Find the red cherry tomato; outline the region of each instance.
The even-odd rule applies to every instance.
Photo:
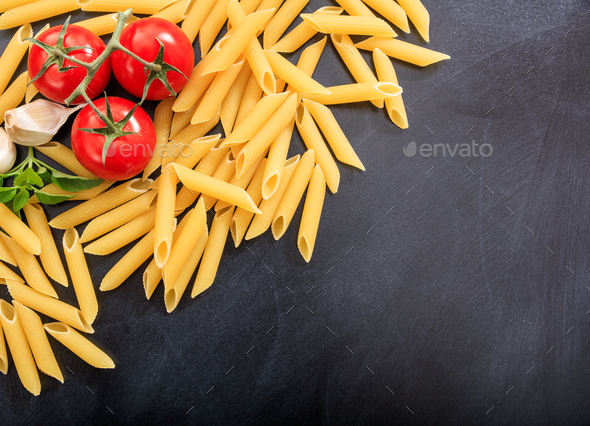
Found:
[[[129,121],[124,127],[124,131],[132,132],[136,134],[116,138],[108,148],[105,164],[103,165],[102,154],[106,136],[80,131],[81,128],[97,129],[107,127],[90,106],[86,106],[78,114],[72,126],[71,143],[74,154],[80,163],[91,172],[102,179],[111,180],[123,180],[133,177],[146,167],[155,151],[156,143],[156,134],[154,125],[148,114],[141,107],[137,108]],[[109,97],[110,110],[116,123],[120,121],[131,111],[135,104],[128,100],[116,97]],[[104,97],[94,102],[98,110],[106,114],[106,102]]]
[[[87,75],[86,68],[66,60],[62,66],[75,68],[60,73],[58,64],[51,65],[41,77],[32,83],[42,95],[55,102],[63,103],[71,94]],[[106,48],[104,42],[94,34],[85,28],[69,24],[64,40],[64,47],[83,46],[88,48],[71,51],[68,55],[84,62],[89,63],[96,59]],[[92,100],[102,93],[109,81],[111,73],[111,61],[109,57],[102,65],[89,85],[86,92]],[[31,80],[37,75],[48,58],[47,53],[40,47],[33,45],[28,56],[28,72]],[[39,40],[51,46],[55,46],[62,26],[57,26],[47,30],[38,37]],[[73,104],[78,104],[85,101],[81,96],[74,100]]]
[[[124,29],[120,38],[120,43],[135,54],[147,61],[153,61],[156,57],[160,48],[159,40],[164,46],[164,61],[180,70],[186,76],[174,71],[168,71],[166,75],[171,86],[177,93],[186,85],[191,74],[194,64],[194,53],[192,44],[186,35],[179,27],[168,21],[158,18],[145,18],[130,24]],[[147,80],[147,74],[143,64],[121,51],[114,51],[112,57],[114,74],[119,83],[130,93],[139,98],[143,96],[144,86]],[[146,100],[162,100],[171,94],[157,78],[150,86]]]

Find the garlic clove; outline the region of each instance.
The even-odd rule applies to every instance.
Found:
[[[69,108],[59,104],[41,99],[5,112],[4,118],[6,130],[12,141],[18,144],[28,146],[36,146],[49,142],[67,120],[69,116],[81,108],[87,105],[85,104],[78,105],[74,108]]]
[[[11,170],[14,165],[16,158],[16,146],[10,138],[6,131],[2,128],[0,128],[0,174],[4,174]]]

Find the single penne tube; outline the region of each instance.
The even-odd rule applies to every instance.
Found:
[[[357,83],[375,83],[379,82],[348,35],[342,34],[332,34],[331,39],[339,54],[346,66],[353,76]],[[370,102],[378,108],[383,108],[384,104],[383,99],[377,99]]]
[[[209,89],[204,95],[191,120],[191,124],[195,124],[205,122],[215,117],[219,112],[222,102],[238,75],[244,63],[245,59],[242,55],[238,60],[229,70],[220,72],[214,78]]]
[[[89,222],[80,238],[80,243],[85,243],[97,238],[125,224],[138,217],[155,207],[157,191],[152,190],[114,209],[95,218]]]
[[[19,320],[27,340],[38,369],[45,374],[55,378],[62,383],[64,382],[63,376],[49,342],[40,317],[32,310],[15,300],[13,305],[17,316]]]
[[[0,237],[8,248],[16,261],[17,265],[27,284],[36,290],[49,296],[57,299],[58,296],[50,282],[46,276],[34,255],[23,249],[20,245],[7,235],[0,233]]]
[[[348,14],[352,16],[356,16],[375,17],[374,13],[360,0],[335,0]]]
[[[205,228],[201,234],[197,242],[189,254],[179,274],[171,288],[165,292],[165,296],[164,299],[167,312],[170,313],[176,308],[202,256],[208,239],[208,231],[206,225]]]
[[[319,164],[323,172],[326,177],[326,181],[332,193],[336,193],[338,189],[340,178],[340,173],[337,166],[322,137],[318,129],[305,105],[301,104],[297,110],[296,123],[300,134],[307,148],[314,151],[316,164]]]
[[[16,281],[20,283],[24,283],[24,279],[14,272],[4,264],[5,263],[0,262],[0,278],[6,280],[11,280]]]
[[[16,266],[16,262],[14,258],[6,246],[5,246],[2,238],[0,238],[0,260],[3,262],[9,263],[11,265]]]
[[[305,49],[300,56],[297,63],[297,68],[307,75],[311,77],[313,75],[325,46],[328,37],[323,37],[320,41],[310,46]],[[293,92],[290,85],[287,87],[287,91]]]
[[[205,249],[202,257],[201,264],[197,273],[191,296],[193,298],[204,291],[211,286],[215,279],[225,244],[234,209],[234,207],[230,206],[216,212],[212,224],[210,233],[207,240]]]
[[[283,93],[266,96],[259,100],[247,116],[237,125],[232,133],[228,135],[222,145],[222,147],[236,145],[249,141],[263,126],[275,112],[284,101],[288,98],[289,94],[285,92]]]
[[[260,155],[265,151],[281,132],[291,121],[297,107],[297,95],[292,93],[273,114],[259,131],[240,151],[236,160],[236,175],[238,178],[251,167],[255,164]]]
[[[314,249],[320,218],[325,196],[325,189],[326,185],[321,167],[320,168],[319,164],[315,166],[308,188],[301,221],[298,236],[298,248],[305,261],[309,263]]]
[[[86,20],[75,22],[75,26],[80,26],[87,29],[96,35],[101,36],[113,33],[117,23],[117,19],[118,13],[110,13],[112,14],[103,15],[95,18],[91,18]],[[127,20],[126,25],[130,24],[138,20],[140,18],[132,16]]]
[[[264,92],[268,95],[276,93],[276,84],[273,72],[271,67],[256,36],[254,36],[249,41],[245,48],[246,58],[258,83]],[[229,2],[228,13],[230,22],[234,27],[242,24],[246,18],[247,14],[240,3],[234,0]],[[271,11],[277,9],[266,9]]]
[[[0,203],[0,227],[13,238],[16,243],[30,253],[37,255],[41,254],[41,243],[39,237],[26,225],[9,209],[2,203]]]
[[[21,382],[27,390],[37,397],[40,394],[41,386],[37,368],[26,337],[24,333],[24,328],[20,322],[13,306],[4,300],[0,300],[0,320],[5,337]]]
[[[245,208],[256,213],[261,213],[246,192],[243,189],[222,181],[182,166],[172,164],[181,182],[191,190],[200,192],[228,202],[233,205]]]
[[[364,171],[366,169],[358,157],[329,108],[316,102],[304,99],[304,106],[308,109],[333,151],[336,158],[340,161]],[[401,96],[397,96],[389,99],[395,99]]]
[[[220,143],[221,134],[215,134],[201,137],[196,139],[188,145],[181,145],[180,155],[174,155],[170,157],[171,161],[167,161],[162,165],[166,166],[172,162],[182,165],[186,167],[192,168],[216,146]],[[159,182],[159,178],[155,180]]]
[[[63,241],[63,246],[65,255],[73,285],[80,309],[85,320],[88,324],[92,324],[98,312],[98,304],[92,281],[77,230],[73,228],[64,234]]]
[[[163,158],[164,149],[168,144],[173,114],[172,107],[175,101],[176,97],[167,97],[158,104],[154,113],[154,125],[156,132],[156,148],[148,164],[143,171],[142,176],[143,180],[147,179],[151,174],[161,166]]]
[[[256,10],[258,11],[263,10],[273,9],[278,10],[283,1],[284,0],[262,0]]]
[[[33,289],[28,286],[12,281],[7,281],[8,288],[13,299],[31,309],[54,319],[68,324],[86,333],[94,333],[92,326],[87,324],[81,312],[74,307],[56,299],[52,298]]]
[[[263,39],[264,48],[268,49],[276,43],[310,0],[286,0],[278,10],[270,22],[268,22],[265,28]]]
[[[223,71],[228,69],[237,61],[238,57],[242,54],[253,39],[258,31],[263,28],[275,12],[271,9],[253,13],[247,16],[236,26],[234,31],[214,59],[203,72],[203,75],[215,72]],[[235,6],[240,7],[236,0],[234,0]]]
[[[235,159],[231,151],[228,151],[227,157],[223,160],[215,172],[213,173],[212,178],[217,179],[224,182],[230,182],[235,174]],[[210,210],[215,204],[219,200],[214,197],[210,195],[204,195],[200,198],[204,203],[205,210]],[[244,189],[244,188],[240,186],[238,187]]]
[[[162,169],[162,174],[159,183],[158,196],[156,208],[155,225],[154,250],[154,257],[159,267],[162,268],[169,257],[172,244],[172,237],[174,226],[174,218],[177,180],[174,171],[169,164]]]
[[[247,15],[255,12],[259,6],[261,4],[262,0],[241,0],[239,3],[245,15]],[[231,25],[229,25],[227,29],[231,29]],[[231,24],[231,19],[230,17],[230,23],[228,24]],[[266,10],[264,9],[259,9],[262,10]]]
[[[220,110],[220,119],[225,134],[228,135],[232,132],[237,114],[239,110],[240,102],[243,96],[246,85],[251,74],[251,70],[249,64],[244,64],[239,74],[222,103]]]
[[[284,195],[290,181],[300,160],[300,155],[291,158],[286,161],[280,183],[274,195],[267,200],[262,200],[259,207],[262,214],[255,216],[251,223],[245,236],[245,240],[249,240],[265,232],[270,226],[275,215],[277,209]]]
[[[96,368],[107,369],[111,369],[115,367],[113,360],[104,352],[67,324],[59,322],[44,324],[44,329],[58,341],[83,360],[90,365]]]
[[[201,198],[194,209],[190,211],[190,215],[187,220],[183,230],[179,235],[177,240],[173,245],[169,260],[165,265],[162,272],[162,276],[164,281],[165,291],[171,290],[178,276],[183,268],[192,250],[197,243],[201,235],[207,227],[207,219],[205,205],[202,198]]]
[[[270,198],[275,192],[278,187],[287,157],[294,126],[294,117],[289,124],[284,128],[274,142],[271,144],[268,157],[264,171],[264,175],[261,189],[263,198],[266,199]]]
[[[5,375],[7,374],[8,368],[8,356],[5,343],[4,334],[2,328],[2,323],[0,320],[0,372],[1,372]]]
[[[41,251],[39,257],[46,273],[53,279],[60,284],[66,287],[68,286],[68,279],[49,227],[47,219],[42,207],[38,204],[27,204],[23,208],[27,221],[32,231],[39,237],[41,244]]]
[[[208,52],[228,17],[227,12],[229,0],[217,0],[207,17],[201,26],[199,34],[200,34],[199,40],[201,55],[203,58]]]
[[[72,196],[65,201],[86,201],[91,199],[102,193],[108,189],[115,181],[104,181],[96,187],[78,192],[69,192],[62,189],[52,183],[45,186],[41,189],[44,192],[53,195]],[[34,194],[29,200],[30,204],[38,203],[38,200]]]
[[[351,16],[341,15],[337,16],[331,15],[301,14],[300,16],[310,25],[319,32],[326,34],[338,34],[361,35],[365,35],[385,37],[396,37],[397,35],[393,29],[383,20],[375,17],[359,16]]]
[[[287,82],[291,86],[299,93],[317,93],[328,94],[331,92],[319,83],[307,75],[286,59],[284,58],[277,52],[265,50],[265,53],[275,75]]]
[[[410,32],[407,16],[404,10],[399,4],[392,0],[363,0],[365,3],[379,13],[379,14],[406,33]]]
[[[163,9],[169,5],[179,1],[177,0],[150,0],[149,2],[144,0],[126,0],[124,4],[126,8],[133,8],[134,13],[141,14],[152,15]],[[120,0],[79,0],[83,11],[92,12],[116,12],[120,10],[122,6]]]
[[[98,177],[88,171],[85,167],[80,164],[72,150],[58,142],[52,141],[45,144],[35,147],[38,151],[60,164],[78,176],[79,176],[91,179],[98,179]]]
[[[430,20],[429,13],[420,0],[399,0],[398,2],[414,25],[423,39],[427,42],[429,42],[429,26]]]
[[[240,178],[237,178],[232,172],[232,177],[229,183],[240,188],[245,189],[247,188],[255,173],[259,165],[264,159],[265,154],[261,155],[257,163],[247,172]],[[215,205],[215,209],[216,211],[220,210],[225,207],[229,206],[230,204],[224,201],[218,201]],[[235,172],[235,166],[234,169]]]
[[[377,74],[380,81],[387,82],[391,82],[395,84],[399,84],[396,74],[390,59],[377,47],[373,52],[373,58]],[[392,122],[402,129],[408,129],[408,121],[402,96],[400,95],[385,100],[385,107]]]
[[[17,7],[31,3],[38,0],[6,0],[3,2],[3,6],[4,6],[11,9]]]
[[[303,98],[317,102],[323,105],[329,105],[369,101],[377,99],[386,99],[398,95],[402,93],[402,88],[396,84],[387,82],[380,82],[378,83],[365,83],[349,84],[337,86],[330,86],[329,89],[332,93],[328,95],[313,93],[307,94],[303,94]]]
[[[254,215],[255,214],[238,206],[235,211],[231,221],[230,230],[236,248],[239,246],[243,238]],[[247,192],[257,206],[261,203],[262,197],[261,187],[266,163],[267,163],[267,159],[263,158],[256,171],[250,183],[247,188]]]
[[[182,21],[186,18],[189,7],[194,0],[180,0],[168,6],[151,16],[169,21],[176,24]]]
[[[191,124],[173,138],[174,143],[172,146],[179,147],[190,145],[193,142],[201,138],[213,128],[216,126],[219,121],[219,112],[213,118],[205,122],[196,124]],[[184,150],[177,151],[165,152],[163,154],[162,164],[166,165],[173,161],[177,161],[179,156],[183,156]],[[171,146],[169,143],[167,147]]]
[[[155,227],[156,213],[156,209],[152,209],[137,218],[114,230],[89,244],[85,246],[84,251],[86,253],[97,255],[106,255],[112,253],[146,234]]]
[[[280,239],[286,231],[300,202],[304,192],[307,187],[313,171],[315,163],[313,150],[307,150],[301,158],[283,196],[272,220],[271,229],[273,236],[276,240]]]
[[[196,38],[199,31],[202,25],[215,4],[215,0],[196,0],[190,9],[181,26],[182,31],[187,35],[192,44]]]
[[[90,220],[139,196],[148,191],[149,187],[152,182],[150,179],[143,181],[139,178],[135,178],[109,190],[85,202],[74,207],[52,219],[49,223],[51,227],[59,229],[67,229]]]
[[[318,32],[317,30],[304,21],[296,27],[284,37],[281,39],[273,46],[269,50],[286,53],[291,53],[295,51],[305,44],[309,40]],[[343,11],[343,7],[325,6],[316,10],[313,14],[340,15]]]
[[[31,80],[30,76],[27,76],[27,84],[25,94],[25,104],[29,104],[35,96],[39,93],[35,86],[31,84]]]
[[[378,48],[388,56],[423,67],[443,60],[450,59],[449,55],[421,47],[413,44],[398,40],[384,37],[372,37],[356,44],[356,48],[373,51],[374,49]]]
[[[238,112],[234,124],[234,130],[241,123],[254,107],[261,98],[263,90],[256,77],[253,73],[249,78],[245,88],[243,96],[241,100]]]
[[[6,112],[17,107],[22,101],[26,93],[26,86],[28,82],[28,72],[23,72],[6,90],[0,97],[0,124],[4,123],[4,117]]]
[[[0,57],[0,70],[3,70],[0,74],[0,94],[2,94],[8,85],[19,64],[27,51],[30,43],[24,39],[32,37],[32,30],[27,22],[26,25],[21,26],[16,32],[4,50],[4,51]],[[8,7],[13,8],[13,6],[6,6],[8,11]]]
[[[149,300],[162,279],[162,271],[157,265],[153,259],[146,268],[142,276],[143,285],[147,300]]]
[[[0,30],[12,28],[34,22],[45,20],[51,17],[70,12],[80,8],[79,0],[62,0],[58,1],[50,0],[41,0],[33,3],[26,4],[6,10],[0,17]]]

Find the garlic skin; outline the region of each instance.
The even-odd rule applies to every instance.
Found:
[[[49,142],[67,120],[70,115],[86,105],[84,104],[79,105],[74,108],[68,108],[62,105],[49,101],[41,99],[8,111],[4,114],[5,127],[8,134],[14,143],[26,146],[37,146]]]
[[[4,174],[11,170],[14,165],[16,158],[17,153],[15,145],[7,133],[3,128],[0,128],[0,174]]]

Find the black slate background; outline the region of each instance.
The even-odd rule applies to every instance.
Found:
[[[590,98],[590,3],[586,0],[546,2],[480,2],[424,0],[432,20],[430,48],[451,54],[452,60],[423,69],[394,61],[408,110],[410,129],[402,131],[389,122],[384,111],[360,104],[332,108],[367,169],[365,173],[343,166],[339,194],[327,195],[314,255],[308,266],[296,251],[298,215],[282,240],[276,243],[268,233],[236,250],[229,240],[215,284],[193,301],[186,294],[175,313],[165,313],[161,288],[146,302],[139,272],[117,290],[99,294],[100,311],[91,340],[111,353],[118,367],[110,371],[95,370],[52,340],[66,380],[64,386],[42,374],[42,395],[33,398],[20,384],[14,365],[0,381],[0,424],[105,424],[131,423],[200,424],[590,424],[590,359],[589,216]],[[490,143],[494,154],[487,158],[405,157],[401,149],[412,141],[420,144]],[[353,81],[329,42],[314,77],[326,86]],[[88,259],[96,286],[122,253]],[[15,30],[0,30],[0,50],[4,49]],[[74,303],[73,289],[57,288],[62,299]],[[108,93],[125,95],[113,78]],[[55,138],[69,144],[68,125]],[[55,217],[65,206],[47,207],[48,217]],[[304,151],[296,134],[291,153]],[[73,21],[95,15],[74,12]],[[326,4],[310,0],[311,11]],[[414,34],[400,38],[420,43]],[[145,108],[152,114],[156,103],[148,103]],[[62,17],[50,20],[54,26],[64,21]]]

